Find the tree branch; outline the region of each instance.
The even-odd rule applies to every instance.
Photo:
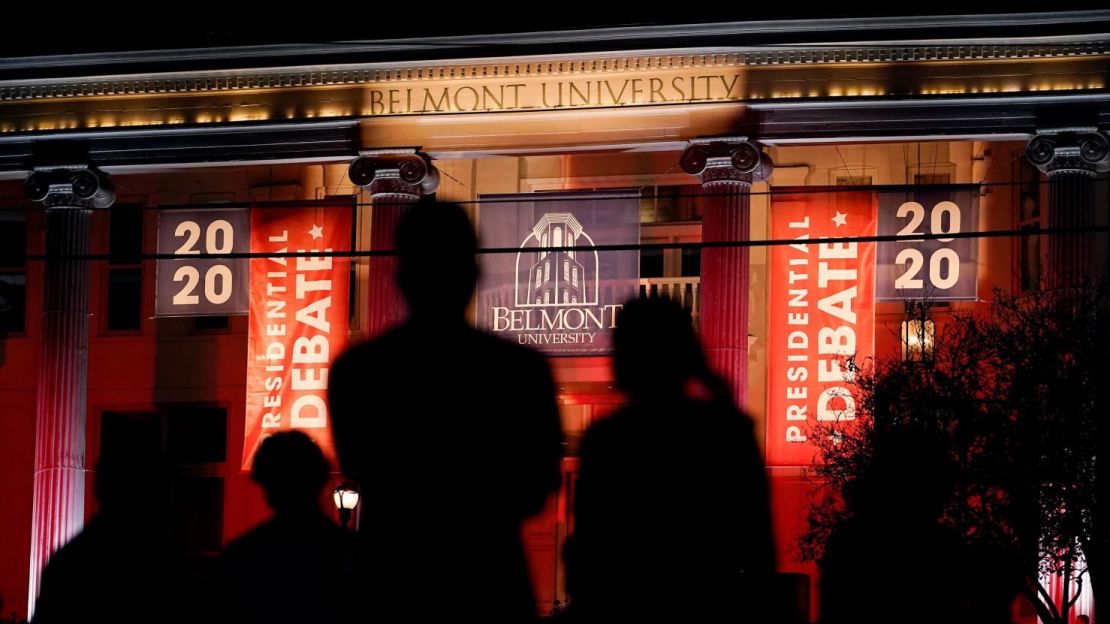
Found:
[[[1060,617],[1055,607],[1050,598],[1046,601],[1042,600],[1042,596],[1048,596],[1047,592],[1040,583],[1027,576],[1025,582],[1022,586],[1022,591],[1033,607],[1041,621],[1047,624],[1056,624],[1060,623]]]
[[[1067,602],[1069,608],[1075,605],[1082,594],[1083,588],[1082,576],[1075,577],[1075,585],[1076,589],[1073,595],[1071,600]]]

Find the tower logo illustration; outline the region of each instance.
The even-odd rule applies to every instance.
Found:
[[[577,219],[571,213],[545,213],[536,223],[521,244],[516,259],[515,306],[523,307],[593,306],[599,303],[599,271],[597,250],[564,250],[560,247],[595,247],[594,242]]]
[[[640,199],[636,192],[573,192],[481,196],[489,205],[480,207],[479,232],[481,243],[498,251],[479,255],[482,269],[477,296],[476,312],[484,329],[518,344],[533,347],[549,355],[606,354],[611,348],[611,334],[623,302],[636,294],[638,285],[638,250],[607,248],[637,243],[639,239]]]

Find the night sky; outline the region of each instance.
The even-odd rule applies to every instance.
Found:
[[[580,0],[560,0],[550,3],[427,3],[423,9],[414,9],[411,3],[329,3],[327,13],[306,2],[298,12],[297,5],[259,4],[229,12],[213,2],[175,3],[168,12],[156,12],[150,3],[132,6],[125,3],[97,4],[60,16],[32,2],[5,8],[4,22],[0,29],[0,57],[87,52],[357,40],[560,30],[597,27],[697,23],[775,19],[820,19],[842,17],[1003,13],[1106,9],[1105,0],[1018,0],[1007,2],[950,2],[896,3],[840,0],[807,6],[807,2],[707,3],[689,11],[668,9],[666,3],[624,2],[605,4]]]

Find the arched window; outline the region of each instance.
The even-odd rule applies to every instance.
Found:
[[[564,260],[563,267],[563,281],[570,281],[570,266],[568,260]]]
[[[556,227],[553,231],[553,247],[562,247],[562,228]]]
[[[550,303],[550,297],[551,293],[550,291],[546,291],[544,292],[543,301],[545,304]]]
[[[537,270],[535,278],[535,286],[539,286],[542,282],[542,269],[541,269],[537,267]]]
[[[544,273],[543,278],[544,284],[550,280],[550,261],[546,261],[544,265]]]
[[[563,303],[565,304],[569,302],[569,295],[568,291],[564,291],[563,294]]]
[[[578,285],[578,270],[575,266],[572,270],[572,285],[575,287],[579,286]]]
[[[579,302],[578,301],[576,296],[572,296],[571,301],[571,302],[575,304]]]
[[[537,295],[535,303],[538,305],[541,304],[541,298],[538,296]]]

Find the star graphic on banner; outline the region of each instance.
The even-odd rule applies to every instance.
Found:
[[[323,230],[322,226],[319,226],[313,223],[313,226],[308,233],[312,236],[313,240],[317,239],[322,238],[323,234]]]
[[[830,219],[834,222],[838,228],[841,226],[846,225],[846,221],[847,215],[838,211],[837,211],[835,216]]]

